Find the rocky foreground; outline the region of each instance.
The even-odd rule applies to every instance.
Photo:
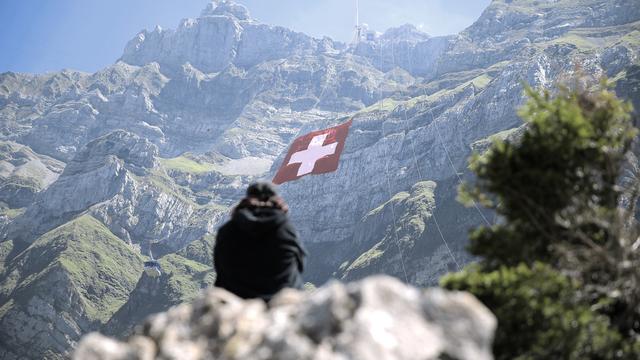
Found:
[[[315,291],[285,291],[276,297],[268,307],[260,300],[244,301],[221,289],[210,289],[191,304],[184,304],[148,318],[125,343],[94,333],[85,336],[74,353],[74,360],[214,359],[363,359],[444,359],[477,360],[492,359],[491,346],[497,319],[477,300],[468,293],[446,291],[438,288],[422,290],[406,285],[391,277],[379,276],[348,284],[333,282]]]

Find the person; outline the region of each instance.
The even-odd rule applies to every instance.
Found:
[[[302,275],[304,268],[306,252],[299,240],[295,229],[288,218],[288,206],[278,194],[271,183],[259,182],[250,185],[247,190],[246,197],[233,209],[231,219],[219,229],[214,250],[214,265],[217,275],[215,286],[226,289],[242,298],[260,298],[267,302],[278,292],[284,288],[303,288]]]

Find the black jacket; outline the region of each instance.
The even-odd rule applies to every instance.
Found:
[[[271,208],[244,208],[236,211],[231,220],[219,229],[214,250],[214,265],[217,275],[215,286],[226,289],[242,298],[261,298],[267,302],[280,290],[287,287],[296,288],[302,288],[302,281],[301,274],[304,269],[304,258],[307,254],[298,239],[297,233],[282,210]]]

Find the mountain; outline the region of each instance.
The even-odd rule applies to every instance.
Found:
[[[70,349],[82,334],[97,328],[108,321],[118,308],[125,304],[136,283],[137,274],[128,270],[142,266],[141,257],[107,229],[104,225],[89,215],[84,215],[41,236],[4,267],[3,280],[0,284],[0,298],[2,302],[0,326],[2,353],[2,358],[33,358],[37,357],[58,358],[69,354]]]
[[[211,254],[215,232],[251,181],[272,178],[292,140],[298,135],[354,119],[338,171],[281,185],[280,190],[291,207],[291,217],[311,255],[305,278],[318,286],[331,278],[354,280],[377,273],[386,273],[417,286],[433,285],[447,271],[455,270],[474,260],[464,251],[468,229],[495,221],[493,215],[475,207],[465,208],[455,200],[459,182],[471,179],[466,162],[472,151],[486,149],[492,138],[517,136],[522,125],[515,110],[524,103],[523,82],[542,89],[580,76],[587,86],[605,75],[616,81],[617,94],[639,105],[640,10],[634,0],[494,0],[473,25],[455,36],[430,36],[409,25],[391,29],[378,37],[351,46],[327,38],[321,39],[255,21],[245,7],[230,0],[208,5],[198,18],[183,20],[175,30],[156,29],[139,33],[127,44],[120,61],[93,74],[69,70],[44,75],[0,73],[0,263],[0,357],[5,358],[65,357],[83,332],[101,330],[120,337],[130,332],[133,325],[149,314],[190,299],[213,281]],[[141,263],[151,250],[166,270],[158,282],[143,275]],[[55,333],[50,342],[34,343],[41,331]],[[60,258],[92,260],[76,268]]]

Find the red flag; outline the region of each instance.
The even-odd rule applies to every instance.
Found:
[[[340,156],[344,147],[352,120],[343,124],[330,128],[309,133],[294,140],[280,168],[274,178],[272,183],[281,184],[288,181],[296,180],[303,176],[310,174],[319,174],[332,172],[337,170]]]

